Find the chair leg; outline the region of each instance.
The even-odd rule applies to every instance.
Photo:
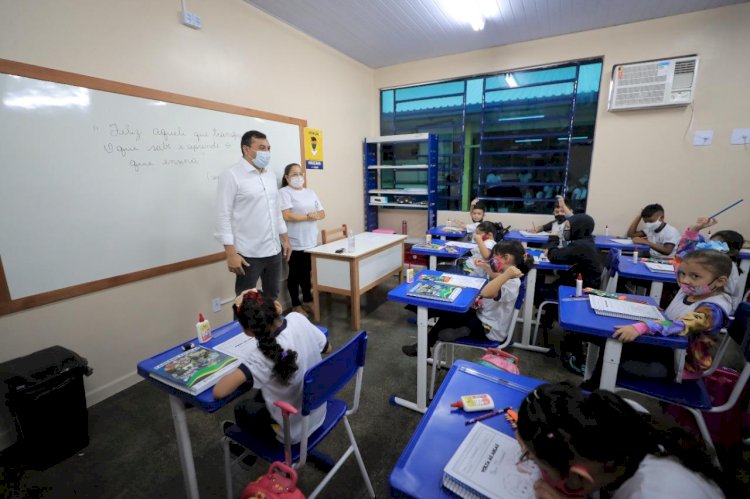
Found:
[[[230,456],[229,441],[227,437],[222,437],[222,444],[224,460],[225,478],[225,483],[226,489],[227,499],[232,499],[233,497],[232,477],[231,472],[231,461]]]
[[[350,425],[347,418],[344,416],[344,421],[346,430],[348,434],[350,441],[352,447],[362,475],[364,481],[368,491],[370,497],[374,499],[375,494],[368,474],[366,469],[360,452]]]
[[[442,363],[440,355],[442,352],[443,343],[439,341],[433,346],[432,359],[433,357],[432,369],[432,373],[430,385],[429,398],[431,400],[434,394],[435,381],[437,372],[437,366]]]
[[[721,463],[719,462],[715,447],[711,436],[701,412],[695,409],[683,406],[682,406],[692,414],[699,428],[702,437],[707,446],[712,453],[712,459],[715,465],[721,469]]]

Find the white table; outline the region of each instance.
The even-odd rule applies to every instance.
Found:
[[[341,239],[307,250],[312,256],[312,287],[314,303],[314,320],[320,321],[319,292],[327,292],[351,297],[351,324],[353,330],[360,330],[360,296],[397,272],[399,273],[399,283],[402,279],[405,235],[387,234],[365,232],[355,235],[355,250],[351,252],[347,251],[347,239]],[[342,248],[343,252],[337,253]]]

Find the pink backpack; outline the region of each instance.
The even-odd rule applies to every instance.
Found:
[[[519,361],[518,357],[503,351],[497,348],[488,348],[483,356],[479,359],[478,363],[486,366],[496,368],[511,373],[516,374],[520,373],[518,365]]]

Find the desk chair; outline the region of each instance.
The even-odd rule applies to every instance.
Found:
[[[618,270],[620,258],[622,258],[621,250],[610,250],[610,257],[608,263],[610,264],[607,282],[605,289],[605,291],[612,293],[616,293],[617,289],[618,279]]]
[[[429,398],[433,398],[436,375],[438,366],[442,368],[449,369],[453,362],[453,354],[451,351],[450,362],[446,362],[442,361],[440,356],[444,345],[457,346],[483,350],[490,348],[504,349],[511,344],[516,325],[520,311],[523,306],[524,299],[526,292],[526,280],[524,276],[521,280],[518,296],[515,303],[513,312],[504,341],[500,342],[488,339],[484,340],[480,340],[470,337],[466,337],[458,339],[452,342],[445,342],[439,341],[434,345],[432,355],[432,372],[430,385]]]
[[[367,342],[367,332],[361,331],[339,349],[308,370],[304,375],[303,404],[299,410],[303,416],[302,441],[291,446],[290,460],[295,468],[301,468],[307,461],[308,452],[312,452],[342,419],[351,444],[308,498],[312,499],[317,496],[350,455],[354,453],[370,497],[376,497],[347,417],[357,412],[360,397]],[[263,438],[246,431],[235,424],[226,429],[222,443],[224,451],[225,477],[228,498],[233,498],[229,441],[231,440],[241,445],[254,454],[269,462],[285,461],[285,445],[274,438]],[[326,417],[321,427],[308,436],[306,416],[323,404],[327,404]],[[353,405],[349,410],[347,403],[334,397],[356,375]],[[287,403],[284,408],[290,408]]]
[[[732,409],[737,402],[750,377],[750,331],[748,327],[748,319],[750,315],[750,303],[746,303],[739,306],[734,320],[728,329],[728,335],[739,344],[745,358],[745,364],[727,402],[715,407],[702,378],[695,380],[685,380],[680,383],[642,378],[632,376],[618,375],[616,391],[627,391],[640,394],[660,401],[674,404],[685,408],[695,419],[701,434],[707,446],[715,450],[712,438],[703,417],[702,411],[713,413],[725,412]],[[720,466],[718,459],[714,453],[714,462]],[[713,369],[719,362],[714,362]]]
[[[324,244],[345,238],[348,236],[349,232],[346,224],[342,224],[342,226],[334,229],[325,229],[321,230],[321,236],[322,244]]]
[[[620,250],[613,249],[608,251],[607,255],[607,259],[602,271],[600,278],[601,284],[602,289],[606,289],[609,279],[612,275],[612,269],[614,265],[615,270],[619,262]]]

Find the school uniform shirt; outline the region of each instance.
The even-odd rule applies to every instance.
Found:
[[[515,303],[518,297],[521,284],[520,278],[513,278],[504,283],[500,290],[500,294],[495,298],[482,298],[481,303],[481,307],[476,310],[477,316],[485,326],[485,333],[488,338],[495,341],[501,342],[506,339],[508,331],[514,310]]]
[[[659,457],[648,454],[641,462],[635,473],[627,480],[611,495],[611,499],[642,499],[665,498],[694,499],[721,499],[725,497],[720,488],[713,482],[690,470],[672,457]]]
[[[470,256],[465,260],[463,268],[464,272],[472,276],[485,277],[487,273],[482,269],[477,267],[474,261],[476,259],[483,259],[483,257],[478,246],[471,250]],[[482,242],[487,249],[491,251],[496,243],[493,239],[487,239]]]
[[[284,349],[297,352],[298,369],[290,378],[288,384],[284,384],[272,376],[274,363],[264,355],[257,346],[257,341],[253,343],[247,356],[241,360],[250,369],[255,387],[261,390],[267,408],[273,419],[281,426],[283,421],[281,409],[273,403],[278,400],[282,400],[298,408],[302,407],[304,373],[321,360],[321,352],[328,342],[324,334],[301,314],[293,312],[286,316],[276,338],[277,343]],[[320,427],[326,416],[326,405],[324,404],[308,416],[308,435]],[[302,436],[302,416],[298,414],[289,416],[292,443],[298,443]],[[283,433],[277,435],[278,440],[283,441]]]
[[[300,215],[306,215],[307,213],[316,212],[324,209],[317,196],[313,190],[305,188],[298,190],[288,186],[280,189],[279,193],[280,205],[280,209],[283,211],[290,209],[293,214]],[[297,222],[287,222],[288,236],[292,249],[296,251],[301,251],[317,246],[318,234],[317,220],[306,220]]]
[[[564,224],[565,222],[560,223],[555,219],[545,224],[541,227],[543,232],[547,232],[552,236],[556,236],[561,239],[563,238]]]
[[[731,297],[724,292],[693,303],[687,301],[687,295],[680,289],[677,294],[665,311],[666,321],[655,321],[643,322],[634,324],[635,329],[641,334],[650,333],[664,336],[675,335],[687,336],[689,341],[686,353],[685,366],[688,375],[698,375],[710,367],[713,360],[712,353],[718,333],[726,324],[732,310]]]
[[[668,244],[673,244],[674,246],[672,252],[667,255],[660,253],[653,249],[650,249],[650,257],[661,258],[669,256],[674,256],[678,245],[681,239],[681,235],[677,229],[669,224],[665,224],[663,228],[660,230],[644,227],[643,231],[650,242],[661,245]]]
[[[466,227],[467,235],[470,235],[474,233],[476,229],[480,222],[478,222],[474,223],[466,224]]]
[[[214,237],[223,245],[233,245],[240,255],[253,258],[258,258],[274,256],[281,252],[280,234],[287,233],[287,228],[279,208],[277,181],[275,174],[267,168],[260,170],[243,159],[221,174],[218,179],[216,230]]]

